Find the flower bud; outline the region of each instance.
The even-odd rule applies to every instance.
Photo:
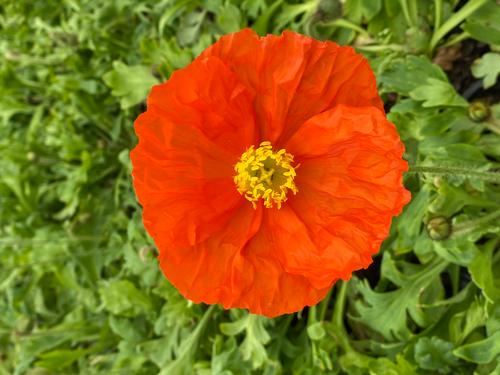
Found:
[[[430,238],[436,241],[446,240],[451,234],[451,225],[448,219],[442,216],[438,216],[431,219],[427,222],[426,227],[428,233]]]
[[[433,179],[433,183],[436,188],[439,188],[442,184],[443,180],[442,176],[435,176]]]
[[[470,119],[475,122],[481,122],[486,120],[490,115],[490,111],[489,106],[482,101],[473,101],[473,102],[469,104],[468,110],[468,114]]]

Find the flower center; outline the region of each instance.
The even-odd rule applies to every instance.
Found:
[[[281,203],[287,200],[287,192],[289,190],[296,194],[298,190],[294,182],[294,178],[296,175],[295,169],[299,166],[292,166],[293,160],[293,155],[287,153],[285,149],[273,151],[270,141],[265,141],[255,150],[253,145],[243,153],[239,161],[234,168],[237,174],[234,179],[238,192],[251,202],[254,208],[256,208],[256,203],[259,199],[263,199],[265,208],[272,208],[275,203],[278,209],[281,208]]]

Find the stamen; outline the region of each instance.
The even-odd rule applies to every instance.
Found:
[[[293,156],[282,149],[277,152],[273,151],[270,141],[265,141],[256,149],[252,146],[242,154],[240,161],[236,164],[234,168],[237,173],[234,179],[238,192],[251,202],[254,208],[257,208],[256,203],[259,199],[263,199],[265,208],[272,208],[274,203],[279,210],[283,202],[287,201],[287,194],[289,189],[295,195],[298,191],[293,179],[296,175],[295,169],[299,166],[292,166],[293,160]]]

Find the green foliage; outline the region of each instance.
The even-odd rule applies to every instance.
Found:
[[[494,53],[493,52],[484,54],[479,61],[478,59],[472,67],[472,71],[473,75],[477,78],[483,78],[483,85],[485,88],[489,88],[495,85],[497,78],[500,73],[500,53]]]
[[[307,0],[183,0],[37,1],[17,0],[0,4],[0,253],[0,374],[163,374],[167,375],[392,374],[500,374],[500,265],[499,212],[500,111],[497,83],[500,9],[494,0],[442,1],[382,0]],[[405,157],[412,166],[433,167],[423,172],[406,174],[405,181],[413,200],[393,222],[391,232],[373,266],[357,274],[347,283],[337,283],[324,302],[296,314],[268,320],[239,310],[224,311],[218,306],[195,305],[182,297],[159,272],[155,247],[142,226],[140,210],[131,187],[129,151],[136,143],[132,125],[151,86],[166,79],[223,34],[249,26],[262,35],[292,29],[314,37],[352,45],[369,58],[390,117],[406,146]],[[460,74],[484,80],[481,95],[489,110],[479,119],[469,119],[467,89],[456,83],[458,77],[436,64],[438,53],[468,37],[486,44],[474,66],[461,69]],[[450,231],[435,237],[436,222],[449,226]]]
[[[127,109],[143,101],[145,96],[153,85],[159,83],[153,76],[147,66],[128,66],[119,61],[113,61],[113,70],[109,71],[103,77],[104,82],[112,89],[111,93],[112,95],[120,98],[121,109]]]

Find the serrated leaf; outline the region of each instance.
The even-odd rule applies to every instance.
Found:
[[[112,95],[120,98],[121,109],[129,108],[141,102],[145,101],[147,93],[150,91],[152,86],[158,83],[158,81],[151,73],[151,69],[145,66],[140,65],[128,66],[120,61],[113,61],[113,69],[102,76],[104,81],[112,90]]]
[[[418,88],[429,79],[447,82],[447,77],[440,67],[431,63],[426,57],[409,56],[404,59],[400,58],[390,61],[379,76],[379,80],[385,92],[396,92],[406,96],[410,96],[410,92]]]
[[[424,83],[413,89],[409,94],[411,98],[419,101],[423,101],[423,107],[455,106],[461,107],[465,107],[468,105],[467,101],[458,94],[450,83],[436,78],[427,78]]]
[[[452,354],[453,344],[437,337],[423,337],[418,340],[415,346],[415,359],[422,369],[433,370],[439,373],[446,374],[450,372],[452,368],[458,365],[458,359]]]
[[[150,313],[152,310],[152,303],[149,297],[144,293],[138,290],[134,284],[127,280],[116,280],[103,284],[99,290],[103,303],[104,307],[113,314],[129,316],[135,316],[141,313]]]
[[[407,313],[414,315],[418,315],[418,308],[419,296],[422,290],[428,285],[433,282],[447,265],[445,261],[437,259],[424,267],[421,267],[418,272],[411,275],[405,275],[401,273],[395,268],[394,261],[388,253],[384,253],[384,263],[386,263],[386,268],[384,273],[385,277],[389,277],[399,288],[395,290],[386,292],[376,292],[371,289],[367,282],[357,283],[356,288],[363,297],[363,301],[357,301],[355,304],[356,311],[360,315],[353,318],[383,335],[386,339],[391,340],[395,338],[405,338],[409,336],[409,331],[407,325]]]
[[[500,45],[500,24],[498,21],[500,18],[500,8],[497,3],[496,5],[494,0],[490,0],[484,5],[472,14],[467,20],[463,26],[463,29],[474,38],[482,42],[494,45]]]
[[[492,303],[500,302],[500,281],[496,278],[492,270],[493,262],[493,254],[497,241],[495,240],[491,240],[483,246],[469,265],[468,269],[475,284],[480,288],[487,299]]]
[[[479,59],[474,62],[471,68],[472,73],[476,78],[483,79],[483,85],[485,89],[489,88],[495,85],[497,78],[500,73],[500,54],[495,52],[490,52],[485,54]]]

